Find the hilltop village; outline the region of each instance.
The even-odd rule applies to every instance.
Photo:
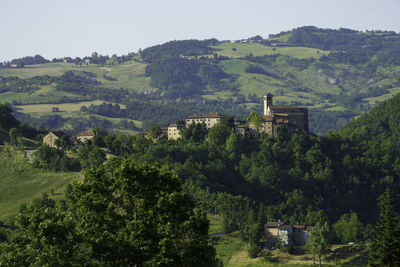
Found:
[[[293,134],[296,129],[301,130],[308,131],[308,109],[302,107],[290,105],[273,105],[273,94],[265,94],[263,99],[264,105],[264,111],[263,115],[251,114],[248,119],[248,122],[234,119],[232,127],[232,131],[243,136],[257,132],[267,134],[271,136],[277,136],[277,127],[283,126],[287,129],[289,134]],[[182,137],[180,130],[185,127],[188,127],[192,124],[204,124],[207,130],[208,130],[219,122],[227,119],[225,116],[218,113],[212,113],[204,115],[194,115],[187,117],[184,124],[175,123],[168,126],[167,131],[168,140],[175,140]]]

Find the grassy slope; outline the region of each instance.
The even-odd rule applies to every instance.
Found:
[[[229,74],[238,75],[239,93],[246,97],[250,94],[256,94],[260,99],[256,104],[260,104],[262,96],[266,91],[274,94],[274,101],[288,104],[297,103],[313,108],[317,108],[332,111],[343,111],[347,109],[335,100],[340,94],[349,95],[360,93],[367,93],[367,87],[376,87],[380,88],[394,83],[400,73],[400,67],[380,67],[376,74],[370,79],[365,79],[365,75],[363,68],[342,64],[330,64],[327,70],[321,69],[316,61],[305,69],[297,69],[289,64],[288,57],[282,56],[277,58],[277,63],[269,67],[273,73],[281,78],[271,75],[246,73],[244,69],[251,64],[258,65],[243,59],[251,53],[255,56],[279,54],[301,59],[310,58],[317,58],[330,52],[302,47],[268,47],[258,44],[224,43],[215,47],[221,50],[216,53],[231,58],[220,62],[220,66]],[[372,106],[389,98],[400,91],[400,88],[392,88],[386,92],[382,90],[382,95],[365,98],[362,100]],[[213,92],[207,92],[206,99],[224,99],[232,97],[232,92],[226,91]],[[276,38],[281,41],[287,41],[288,34]],[[309,92],[298,90],[296,88],[305,88]]]
[[[45,113],[52,113],[52,108],[55,107],[59,108],[59,112],[66,112],[79,111],[82,106],[88,107],[91,105],[99,105],[103,103],[104,102],[110,103],[110,102],[98,100],[94,100],[96,101],[86,101],[73,103],[53,104],[42,104],[28,105],[14,106],[15,108],[21,112],[25,113],[29,113],[29,114],[38,112]],[[121,109],[125,109],[125,105],[120,105]]]
[[[239,75],[238,80],[240,93],[246,97],[250,94],[256,94],[260,99],[265,92],[269,92],[275,94],[275,101],[290,103],[295,101],[312,106],[319,104],[321,100],[312,92],[294,92],[292,88],[288,87],[288,83],[302,83],[308,87],[315,88],[320,92],[338,94],[339,90],[336,86],[326,83],[325,78],[316,71],[313,67],[300,72],[287,64],[287,58],[283,57],[278,58],[278,64],[274,67],[283,79],[278,79],[274,77],[261,74],[246,73],[244,69],[251,64],[256,64],[245,60],[243,57],[247,56],[251,53],[256,56],[279,54],[301,59],[314,58],[316,59],[330,52],[311,48],[297,47],[277,47],[275,48],[253,43],[224,43],[213,48],[221,49],[217,53],[220,55],[229,57],[233,59],[221,61],[220,65],[226,73]],[[205,96],[208,99],[225,99],[231,96],[231,92],[223,91],[214,94],[210,93]],[[283,94],[277,94],[277,90],[283,91]],[[234,52],[233,48],[237,49]],[[288,79],[286,77],[293,77]]]
[[[93,64],[78,66],[72,63],[49,63],[37,65],[30,65],[20,69],[0,68],[0,76],[8,77],[9,76],[16,76],[22,78],[28,78],[41,75],[60,76],[69,71],[81,71],[92,72],[97,75],[96,79],[103,83],[105,87],[119,88],[122,87],[140,92],[153,90],[155,89],[150,87],[150,78],[145,76],[145,69],[146,65],[135,61],[130,61],[122,64],[102,66]],[[104,74],[117,80],[113,81],[108,80],[103,77]]]
[[[310,266],[313,264],[311,255],[306,253],[301,255],[291,255],[278,250],[270,251],[270,255],[266,258],[262,257],[258,257],[253,259],[248,257],[247,249],[248,249],[247,243],[232,235],[212,236],[212,243],[217,252],[217,257],[223,261],[224,266],[235,267],[251,266],[258,267],[264,267],[275,266],[273,267]],[[366,266],[368,258],[366,248],[358,248],[354,245],[334,245],[332,248],[331,253],[323,260],[324,266],[336,266],[342,264],[349,266]],[[208,218],[210,222],[210,235],[217,233],[221,233],[223,230],[221,217],[214,215],[208,214]]]
[[[226,42],[228,43],[223,43],[217,46],[212,47],[220,50],[215,52],[219,55],[224,56],[231,58],[242,58],[246,56],[250,55],[251,52],[253,56],[273,55],[276,54],[286,55],[297,58],[319,58],[325,54],[329,54],[329,51],[326,51],[313,48],[299,47],[268,47],[260,44],[254,43],[230,43]]]
[[[40,196],[44,192],[49,193],[51,189],[53,189],[57,199],[63,197],[65,186],[70,182],[79,178],[75,173],[53,172],[49,172],[34,168],[25,160],[24,152],[20,151],[13,147],[7,146],[0,146],[0,220],[4,220],[9,216],[16,212],[21,204],[29,201]]]

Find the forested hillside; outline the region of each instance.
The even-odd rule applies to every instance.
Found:
[[[137,132],[153,123],[164,125],[195,113],[218,112],[243,118],[253,111],[260,112],[262,95],[266,92],[273,93],[277,104],[298,104],[309,108],[310,128],[314,133],[323,134],[329,129],[336,129],[344,125],[352,118],[361,114],[400,91],[400,70],[398,66],[400,59],[400,35],[394,32],[382,31],[361,32],[348,29],[332,30],[306,26],[266,37],[257,36],[242,40],[222,41],[215,39],[173,41],[120,56],[106,56],[95,53],[83,58],[56,58],[50,61],[38,55],[5,62],[0,65],[0,102],[12,104],[18,112],[17,118],[36,126],[62,129],[71,132],[90,127],[93,121],[110,131]],[[47,104],[48,108],[40,110],[34,108],[39,104]],[[114,107],[99,106],[102,102],[113,103]]]

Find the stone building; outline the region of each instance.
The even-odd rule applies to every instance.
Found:
[[[190,116],[186,118],[186,127],[193,123],[198,124],[205,123],[207,129],[209,129],[213,126],[217,124],[220,120],[224,119],[224,116],[218,113],[209,113],[211,114],[201,115],[196,115]]]
[[[60,139],[61,137],[66,135],[67,134],[61,131],[52,131],[43,137],[43,143],[49,145],[51,147],[57,148],[56,141]]]
[[[264,114],[260,117],[262,121],[260,125],[255,125],[254,121],[249,123],[249,128],[272,136],[276,136],[277,132],[277,128],[281,125],[287,128],[289,133],[293,134],[296,129],[308,131],[308,112],[307,108],[303,108],[298,106],[288,105],[273,105],[273,98],[272,94],[265,94],[264,97]]]
[[[186,118],[185,122],[185,126],[183,125],[179,125],[175,123],[168,126],[168,132],[167,130],[168,139],[171,140],[175,140],[179,138],[181,138],[180,129],[184,127],[188,127],[192,124],[200,124],[204,123],[206,127],[207,131],[208,130],[215,125],[220,121],[224,119],[224,116],[218,113],[209,113],[211,114],[201,115],[193,115]],[[239,129],[238,129],[238,131],[244,131]]]
[[[181,129],[185,126],[181,125],[179,125],[175,123],[174,124],[170,124],[168,127],[167,134],[169,140],[176,140],[180,138],[181,138],[180,129]]]
[[[308,235],[314,228],[313,226],[297,225],[293,225],[287,224],[283,222],[277,221],[279,222],[267,222],[264,226],[265,235],[266,239],[266,247],[274,247],[278,242],[282,245],[292,245],[301,246],[305,245],[308,239]]]

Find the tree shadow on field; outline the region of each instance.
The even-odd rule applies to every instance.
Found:
[[[366,247],[361,247],[353,245],[345,245],[347,246],[340,247],[335,249],[332,253],[332,254],[327,257],[326,256],[326,260],[331,261],[344,260],[353,257],[350,261],[341,264],[343,265],[360,266],[366,266],[368,263],[368,251],[364,248]],[[354,257],[352,256],[357,255]]]

